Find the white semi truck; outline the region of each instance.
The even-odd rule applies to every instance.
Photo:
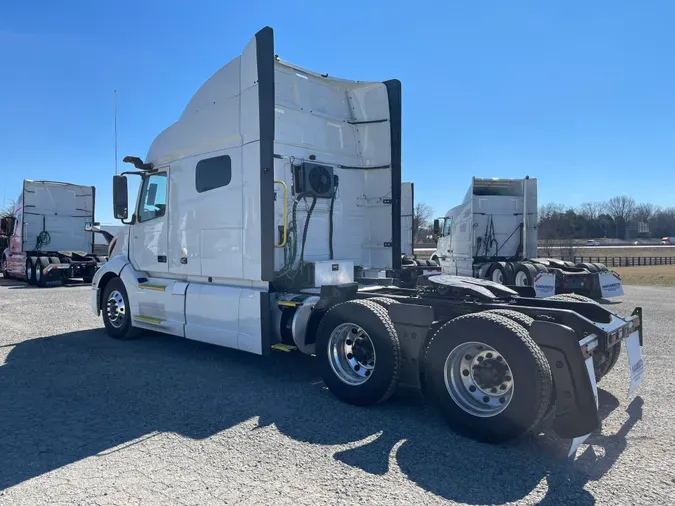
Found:
[[[15,204],[13,216],[1,219],[0,232],[9,236],[8,246],[1,255],[0,268],[5,278],[25,279],[29,283],[42,287],[60,285],[72,278],[82,278],[84,282],[90,283],[96,271],[108,258],[94,255],[94,235],[85,229],[85,224],[94,221],[95,187],[61,182],[24,180],[21,193]]]
[[[262,355],[277,347],[314,355],[327,388],[343,402],[364,406],[387,400],[397,388],[421,389],[457,431],[482,441],[497,442],[516,438],[550,418],[557,434],[580,441],[599,426],[595,385],[615,364],[622,343],[627,344],[636,386],[641,376],[642,309],[626,317],[594,303],[565,297],[542,299],[522,297],[517,290],[487,281],[443,275],[424,277],[415,288],[401,288],[402,200],[412,199],[411,187],[401,184],[401,84],[397,81],[373,82],[347,81],[312,72],[276,58],[271,27],[258,32],[241,54],[217,71],[193,96],[178,120],[156,137],[145,158],[125,157],[136,169],[113,178],[114,215],[129,226],[111,242],[112,258],[95,274],[91,289],[91,307],[102,318],[109,337],[128,340],[146,329]],[[141,178],[138,198],[130,204],[127,194],[127,176]]]
[[[609,270],[603,263],[575,263],[551,258],[537,258],[538,240],[537,205],[537,180],[533,178],[516,179],[478,178],[474,177],[462,203],[448,211],[444,217],[434,221],[434,232],[437,237],[437,249],[431,256],[430,261],[440,266],[443,273],[490,280],[497,283],[522,287],[533,287],[537,297],[575,293],[597,299],[624,295],[620,274]]]

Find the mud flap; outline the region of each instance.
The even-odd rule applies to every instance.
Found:
[[[555,295],[555,275],[550,273],[538,273],[533,282],[534,287],[537,298],[544,298],[549,297]]]
[[[629,397],[633,395],[641,383],[644,375],[644,362],[642,357],[639,330],[629,335],[625,342],[628,358],[630,374]],[[592,385],[596,402],[596,408],[598,402],[597,387],[592,358],[586,359],[586,365]],[[568,457],[574,455],[582,443],[589,437],[590,433],[573,439]]]
[[[597,279],[600,290],[600,294],[602,298],[608,298],[612,297],[623,296],[624,294],[621,278],[616,272],[597,273]]]
[[[589,377],[592,387],[595,399],[596,409],[598,408],[598,403],[597,382],[594,370],[593,360],[590,356],[585,362]],[[568,454],[568,458],[575,454],[578,449],[583,442],[589,437],[591,433],[574,438],[572,441],[569,453]]]
[[[638,331],[636,331],[629,335],[625,343],[627,352],[630,370],[630,375],[629,398],[641,384],[644,374],[644,365]]]

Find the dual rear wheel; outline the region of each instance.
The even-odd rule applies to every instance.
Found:
[[[531,323],[530,317],[511,311],[487,311],[454,318],[438,329],[426,346],[422,367],[425,393],[432,404],[436,405],[453,429],[473,439],[489,442],[501,442],[516,438],[528,432],[540,422],[551,406],[552,376],[549,364],[540,348],[532,341],[525,326]],[[330,391],[341,400],[356,405],[369,405],[385,401],[392,395],[398,383],[401,366],[401,346],[386,309],[396,302],[389,299],[378,298],[340,303],[323,316],[317,332],[316,350],[321,374]]]

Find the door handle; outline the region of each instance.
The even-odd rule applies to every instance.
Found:
[[[157,261],[160,263],[166,263],[167,261],[167,257],[162,255],[157,257]]]

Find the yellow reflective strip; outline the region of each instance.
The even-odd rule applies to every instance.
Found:
[[[138,320],[146,323],[155,324],[160,324],[165,320],[158,318],[146,316],[137,316],[133,319]]]
[[[280,344],[275,344],[271,346],[271,348],[282,351],[287,352],[289,352],[296,349],[296,347],[291,345],[284,344],[278,343]]]
[[[301,302],[291,301],[287,301],[281,300],[283,301],[279,301],[278,304],[279,306],[296,307],[302,304]]]
[[[159,291],[165,291],[166,286],[160,285],[155,285],[141,284],[140,283],[139,288],[144,289]]]

